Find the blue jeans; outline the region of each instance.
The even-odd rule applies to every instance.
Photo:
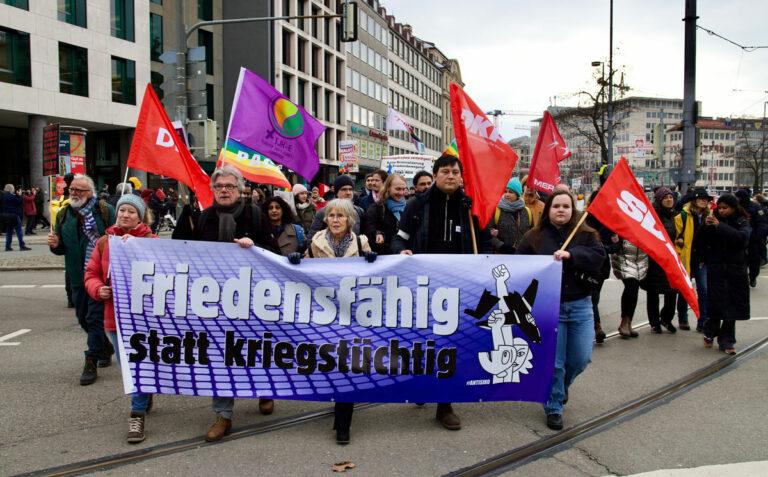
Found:
[[[16,221],[15,225],[11,225],[6,227],[6,249],[10,249],[12,244],[13,233],[15,232],[18,239],[20,249],[26,246],[25,245],[23,238],[24,233],[22,227],[22,222],[20,217],[16,216]]]
[[[578,375],[585,370],[591,360],[593,341],[595,336],[591,297],[587,297],[580,299],[561,303],[560,308],[557,335],[557,343],[554,372],[549,399],[544,406],[545,414],[562,414],[563,401],[570,386]]]
[[[131,393],[131,408],[132,412],[146,412],[151,396],[151,394],[137,393]],[[107,331],[107,334],[112,343],[115,350],[118,355],[116,360],[119,369],[121,367],[121,363],[119,353],[119,348],[118,339],[116,331]]]
[[[697,323],[697,328],[703,328],[708,318],[707,311],[707,272],[706,265],[702,263],[695,266],[691,272],[691,277],[695,282],[698,298],[698,302],[700,313]],[[678,319],[680,324],[688,324],[688,305],[681,293],[678,295],[677,307],[678,311]]]

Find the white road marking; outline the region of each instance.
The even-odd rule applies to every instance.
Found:
[[[31,331],[30,329],[21,329],[14,332],[0,337],[0,346],[15,346],[21,344],[18,342],[5,342],[8,340],[16,337],[22,335]]]
[[[21,285],[18,284],[14,285],[4,285],[0,286],[0,288],[34,288],[38,286],[36,285]]]
[[[768,320],[768,317],[751,317],[749,321],[763,321]]]
[[[42,285],[39,287],[44,288],[65,288],[65,285],[63,284],[48,284],[46,285]]]

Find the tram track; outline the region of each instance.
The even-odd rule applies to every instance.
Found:
[[[650,394],[560,432],[447,474],[451,476],[482,476],[495,474],[537,459],[560,449],[618,422],[629,415],[640,412],[668,397],[684,392],[724,369],[751,356],[763,347],[768,346],[768,335],[756,343],[735,355],[726,357],[660,389]],[[237,429],[218,442],[209,444],[199,437],[170,442],[149,447],[19,474],[15,477],[67,477],[103,471],[183,452],[303,425],[322,420],[333,416],[333,408],[327,408],[251,425]],[[363,410],[379,407],[381,403],[357,404],[356,409]],[[613,339],[619,336],[618,331],[607,334],[606,339]],[[647,327],[648,321],[636,324],[635,329]]]

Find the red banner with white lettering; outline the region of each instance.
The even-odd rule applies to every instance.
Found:
[[[655,211],[630,169],[625,159],[622,157],[586,211],[593,215],[604,225],[623,238],[634,244],[647,253],[649,257],[656,261],[665,272],[671,287],[680,291],[698,318],[699,314],[698,302],[692,283],[674,246]]]
[[[207,208],[213,204],[213,194],[210,187],[210,178],[192,156],[172,125],[152,87],[148,84],[145,91],[127,163],[128,167],[138,169],[173,178],[187,185],[195,194],[202,207]]]
[[[504,141],[499,132],[475,103],[457,84],[451,82],[450,89],[451,109],[455,135],[461,162],[463,166],[463,183],[466,194],[472,198],[472,212],[477,218],[481,228],[486,227],[496,208],[515,167],[518,157],[511,147]]]
[[[545,193],[551,193],[556,185],[560,183],[561,179],[559,163],[572,155],[571,151],[560,134],[552,117],[549,112],[545,111],[541,124],[529,171],[528,186]]]

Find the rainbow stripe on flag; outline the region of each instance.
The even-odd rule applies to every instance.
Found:
[[[260,184],[266,184],[290,190],[291,185],[279,168],[273,161],[251,149],[230,138],[226,141],[219,155],[218,162],[219,167],[223,165],[230,165],[238,169],[247,180]]]
[[[454,139],[450,145],[443,151],[443,155],[448,155],[453,156],[457,158],[459,157],[458,148],[456,141],[456,139]]]

